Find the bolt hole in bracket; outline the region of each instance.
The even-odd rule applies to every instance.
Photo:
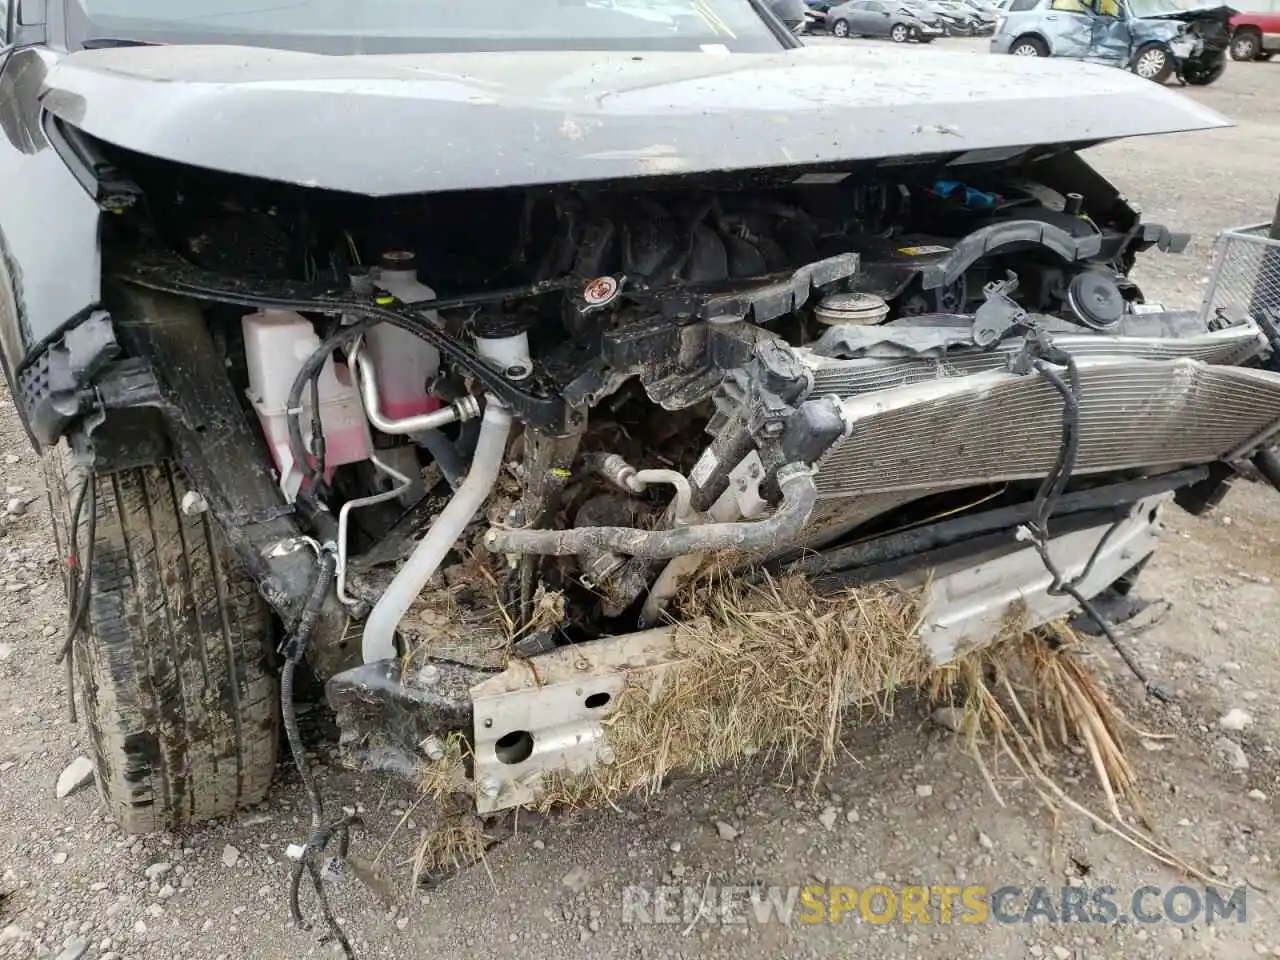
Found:
[[[477,791],[477,808],[481,815],[537,799],[546,774],[554,771],[571,774],[610,762],[611,751],[603,739],[603,725],[616,707],[627,678],[639,671],[651,673],[652,689],[659,689],[663,672],[673,664],[670,630],[657,629],[630,635],[625,646],[606,644],[562,648],[538,656],[536,677],[529,669],[510,669],[473,687],[475,779],[486,787]]]

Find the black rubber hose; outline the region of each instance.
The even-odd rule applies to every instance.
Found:
[[[1280,457],[1274,448],[1263,448],[1256,452],[1252,459],[1253,464],[1263,478],[1280,492]]]
[[[782,503],[774,514],[766,520],[703,524],[656,531],[625,527],[587,527],[569,530],[491,530],[485,537],[486,548],[493,553],[524,555],[528,554],[558,556],[587,555],[609,552],[652,559],[666,559],[691,554],[732,549],[747,552],[765,551],[794,543],[810,516],[816,501],[816,489],[812,470],[799,464],[780,469],[778,479],[783,495]]]

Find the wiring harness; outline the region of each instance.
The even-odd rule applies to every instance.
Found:
[[[1070,597],[1094,620],[1133,674],[1141,681],[1149,694],[1164,702],[1174,700],[1174,692],[1167,684],[1150,676],[1119,632],[1080,589],[1118,524],[1113,524],[1098,542],[1080,573],[1067,580],[1050,555],[1048,520],[1071,477],[1079,447],[1081,382],[1077,365],[1073,357],[1055,344],[1047,332],[1034,328],[1026,337],[1024,352],[1018,363],[1017,372],[1035,372],[1046,380],[1061,397],[1063,403],[1061,444],[1055,465],[1040,487],[1033,502],[1037,509],[1032,520],[1018,528],[1018,538],[1032,543],[1053,581],[1048,590],[1049,595]]]
[[[360,818],[353,813],[326,824],[320,791],[308,765],[298,725],[294,698],[295,672],[305,656],[309,640],[333,580],[336,567],[336,558],[333,553],[312,542],[318,558],[318,571],[312,590],[287,641],[281,645],[279,652],[284,656],[280,685],[281,706],[286,733],[294,763],[306,791],[311,811],[310,833],[304,845],[289,849],[292,862],[289,896],[289,908],[294,924],[303,929],[311,929],[301,913],[300,888],[304,871],[310,877],[321,914],[327,926],[326,940],[330,938],[339,944],[348,960],[354,960],[355,954],[349,939],[334,914],[325,891],[320,859],[330,843],[337,839],[339,861],[347,857],[352,829],[360,825]]]

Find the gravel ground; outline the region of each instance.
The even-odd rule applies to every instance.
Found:
[[[1145,703],[1132,680],[1108,660],[1109,682],[1133,723],[1169,739],[1131,740],[1151,820],[1177,849],[1212,866],[1228,883],[1248,883],[1247,921],[1136,924],[960,923],[723,924],[683,915],[668,923],[624,924],[623,891],[630,886],[687,885],[696,903],[708,885],[1034,885],[1113,886],[1122,905],[1136,887],[1173,887],[1181,878],[1078,817],[1050,818],[1027,786],[1002,776],[1003,808],[987,792],[974,766],[920,707],[906,703],[896,720],[848,731],[848,756],[816,796],[781,786],[770,769],[677,782],[652,803],[558,819],[521,818],[516,835],[491,851],[486,862],[424,895],[397,881],[392,903],[380,902],[353,880],[335,882],[332,895],[363,959],[445,956],[604,958],[1029,956],[1034,957],[1280,957],[1280,923],[1275,910],[1278,775],[1280,595],[1272,581],[1280,555],[1280,501],[1258,487],[1244,486],[1209,520],[1172,515],[1168,545],[1144,579],[1143,595],[1171,600],[1172,615],[1138,642],[1143,659],[1180,690],[1176,706]],[[55,780],[85,748],[82,731],[67,723],[62,673],[52,662],[63,610],[38,467],[8,406],[0,416],[0,482],[9,497],[31,502],[24,515],[5,517],[0,551],[0,843],[0,958],[142,960],[329,957],[333,950],[287,923],[284,849],[304,833],[305,803],[293,772],[282,767],[271,803],[238,819],[171,837],[127,839],[106,819],[92,788],[55,800]],[[1274,206],[1280,139],[1278,64],[1232,64],[1220,84],[1188,93],[1237,120],[1235,129],[1107,146],[1093,157],[1153,219],[1198,233],[1185,257],[1150,256],[1140,278],[1155,297],[1181,305],[1198,301],[1213,232],[1228,225],[1265,220]],[[324,764],[322,788],[333,805],[361,805],[370,824],[355,849],[401,870],[412,849],[407,828],[389,840],[398,821],[414,818],[412,791],[401,784],[354,777]],[[1056,773],[1091,805],[1100,801],[1082,757],[1066,755]],[[1243,730],[1223,730],[1218,719],[1234,708],[1251,715]],[[316,754],[326,760],[333,743],[315,733]]]

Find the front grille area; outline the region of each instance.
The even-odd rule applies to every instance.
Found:
[[[896,389],[851,396],[841,403],[847,430],[820,461],[817,482],[822,499],[909,490],[925,493],[980,484],[1045,477],[1052,469],[1061,444],[1062,399],[1052,386],[1037,374],[982,372],[967,376],[934,378]],[[1135,468],[1162,468],[1213,461],[1280,421],[1280,375],[1256,369],[1215,365],[1186,357],[1163,361],[1117,357],[1089,358],[1077,351],[1082,385],[1080,447],[1074,473],[1083,474]]]

